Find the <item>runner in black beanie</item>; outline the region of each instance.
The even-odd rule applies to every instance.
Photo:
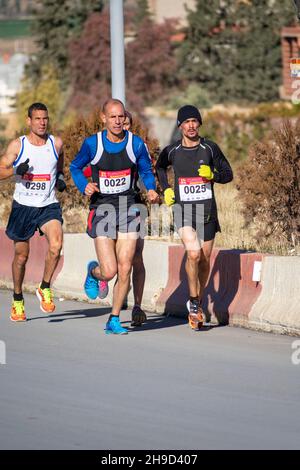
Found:
[[[177,120],[177,126],[179,127],[182,123],[188,119],[194,118],[198,120],[201,126],[202,124],[202,119],[199,110],[194,106],[190,105],[186,105],[181,107],[178,111]]]

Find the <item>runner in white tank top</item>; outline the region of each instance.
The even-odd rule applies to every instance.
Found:
[[[62,140],[47,133],[49,119],[47,107],[41,103],[34,103],[29,107],[27,121],[30,131],[28,135],[16,139],[9,144],[6,153],[0,160],[0,180],[16,175],[16,183],[11,212],[6,231],[7,236],[14,241],[15,253],[12,267],[13,271],[14,293],[10,319],[14,321],[26,321],[22,288],[27,259],[29,254],[29,241],[37,229],[46,236],[49,246],[48,252],[46,256],[43,279],[36,292],[40,302],[40,309],[47,314],[53,312],[55,308],[50,287],[51,280],[59,260],[63,237],[61,209],[55,194],[55,188],[62,192],[66,187],[63,177],[63,145]]]
[[[55,138],[49,134],[45,144],[40,146],[34,145],[29,141],[28,137],[24,136],[20,137],[21,149],[17,158],[13,164],[14,168],[29,159],[29,171],[23,175],[16,175],[16,184],[13,198],[20,204],[33,207],[43,207],[58,202],[55,192],[55,188],[57,172],[57,163],[59,158],[55,146]]]

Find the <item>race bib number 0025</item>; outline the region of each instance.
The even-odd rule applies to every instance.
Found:
[[[213,198],[212,197],[212,192],[211,183],[201,177],[192,177],[188,178],[179,178],[179,185],[180,201],[199,201]]]
[[[131,173],[130,169],[115,171],[105,171],[99,170],[99,180],[100,190],[102,194],[115,194],[120,193],[126,191],[130,189]]]
[[[49,194],[50,190],[50,184],[51,178],[50,174],[24,174],[22,177],[23,188],[26,195],[37,195],[44,196],[45,194]]]

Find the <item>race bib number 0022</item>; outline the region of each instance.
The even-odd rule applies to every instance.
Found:
[[[179,185],[180,201],[199,201],[213,198],[212,197],[212,192],[211,183],[201,177],[192,177],[188,178],[179,178]]]
[[[102,194],[115,194],[120,193],[126,191],[130,189],[131,173],[130,169],[115,171],[105,171],[99,170],[99,180],[100,190]]]

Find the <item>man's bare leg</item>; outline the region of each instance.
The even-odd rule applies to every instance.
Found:
[[[100,265],[92,270],[92,275],[97,279],[103,281],[109,281],[114,278],[117,273],[116,243],[116,240],[103,236],[95,238],[94,243],[96,252],[99,264]]]
[[[145,282],[146,273],[142,254],[144,246],[144,239],[139,238],[137,241],[135,254],[133,260],[133,266],[132,279],[133,289],[134,301],[135,305],[141,306]]]
[[[19,242],[14,242],[14,247],[15,251],[12,266],[12,270],[14,290],[14,294],[22,294],[22,286],[25,274],[25,269],[29,254],[29,240],[25,241]]]
[[[136,250],[134,255],[132,269],[132,280],[134,300],[134,305],[132,313],[132,326],[139,326],[146,321],[146,314],[141,310],[141,306],[144,288],[145,280],[145,268],[142,254],[144,246],[144,239],[138,238],[136,246]],[[124,306],[125,304],[127,309],[127,297],[126,295],[122,308],[126,308]],[[113,289],[114,295],[116,290],[117,278]]]
[[[48,242],[48,251],[46,255],[43,279],[46,283],[50,283],[52,279],[55,270],[58,264],[60,258],[63,241],[63,234],[61,222],[57,220],[52,220],[44,224],[41,228],[42,232],[44,233]]]
[[[182,228],[178,231],[187,252],[187,258],[185,266],[189,285],[190,299],[187,306],[189,313],[188,317],[189,325],[193,330],[198,330],[203,325],[204,317],[199,301],[200,288],[199,281],[199,273],[201,254],[201,242],[198,238],[197,233],[192,227],[188,226]]]
[[[146,313],[141,308],[144,289],[146,273],[143,258],[144,239],[138,237],[137,243],[136,250],[133,261],[133,270],[132,279],[134,299],[134,305],[132,311],[132,317],[131,326],[141,326],[147,319]]]
[[[187,275],[190,295],[190,297],[197,298],[199,297],[199,282],[198,278],[199,274],[199,264],[201,256],[201,246],[199,241],[197,235],[196,231],[190,226],[186,226],[179,229],[178,233],[184,245],[187,255],[185,266],[186,271]]]
[[[117,282],[115,286],[114,293],[112,311],[112,315],[119,315],[125,298],[128,293],[130,282],[130,276],[132,267],[133,259],[136,249],[137,233],[133,232],[125,233],[120,233],[119,231],[116,246],[116,254],[118,266],[118,277]]]
[[[63,239],[63,235],[61,222],[55,219],[46,223],[40,227],[45,235],[48,242],[48,249],[45,260],[44,272],[42,281],[36,290],[36,294],[40,302],[40,309],[45,313],[51,314],[55,309],[55,305],[53,301],[53,296],[50,287],[51,280],[60,258]]]
[[[26,319],[22,289],[23,282],[25,274],[25,268],[29,253],[29,240],[25,241],[15,242],[14,247],[15,252],[12,267],[12,271],[14,288],[13,301],[11,310],[10,319],[15,322],[21,322],[26,321]]]
[[[203,295],[204,290],[208,280],[210,269],[210,259],[214,244],[214,239],[211,240],[203,242],[203,244],[201,250],[201,255],[199,265],[198,280],[199,278],[199,301],[201,302]]]

